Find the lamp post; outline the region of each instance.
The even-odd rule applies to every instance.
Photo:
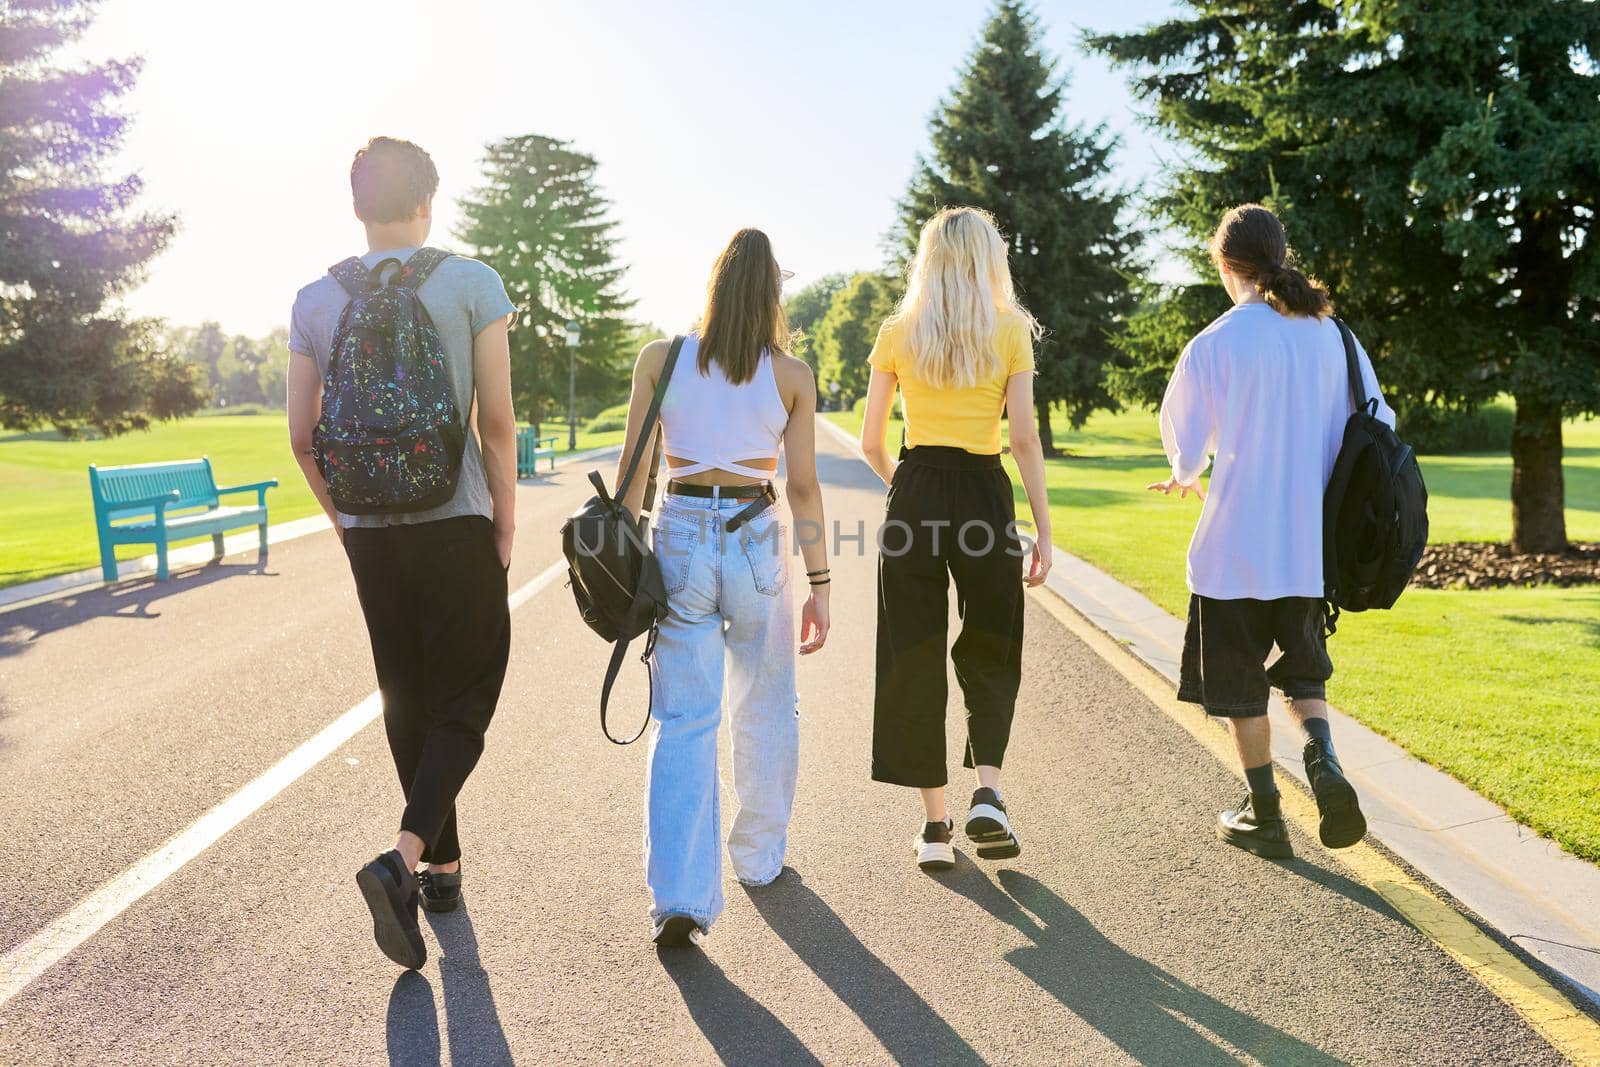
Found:
[[[568,412],[569,434],[569,452],[576,450],[576,422],[575,399],[576,352],[580,341],[580,328],[578,322],[569,320],[566,325],[566,342],[569,353],[569,393]]]

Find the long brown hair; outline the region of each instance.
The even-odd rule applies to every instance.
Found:
[[[1332,309],[1327,291],[1322,285],[1296,268],[1283,226],[1274,213],[1259,204],[1246,204],[1235,207],[1225,214],[1208,246],[1213,262],[1238,278],[1254,283],[1270,306],[1282,314],[1319,317],[1329,314]]]
[[[707,299],[699,324],[698,367],[703,375],[714,361],[732,383],[741,384],[753,379],[763,351],[786,352],[790,342],[790,332],[782,301],[782,276],[767,236],[759,229],[743,228],[734,235],[715,262],[707,288]]]

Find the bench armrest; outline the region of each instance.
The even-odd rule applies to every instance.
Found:
[[[537,443],[542,447],[546,445],[552,445],[559,441],[559,436],[551,435],[552,436],[541,437]]]
[[[254,492],[258,493],[258,506],[264,506],[266,490],[270,488],[276,487],[280,484],[277,479],[270,479],[258,482],[219,488],[216,491],[219,496],[237,493]]]

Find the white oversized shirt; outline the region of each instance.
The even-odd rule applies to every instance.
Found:
[[[1323,596],[1322,513],[1323,496],[1351,409],[1344,351],[1336,324],[1329,318],[1283,316],[1264,303],[1247,303],[1230,309],[1194,338],[1182,353],[1167,389],[1160,412],[1161,434],[1174,479],[1191,484],[1212,464],[1208,494],[1188,550],[1186,578],[1191,592],[1217,599]],[[1358,341],[1357,350],[1366,396],[1379,399],[1378,416],[1392,427],[1396,416],[1381,396],[1370,361]]]

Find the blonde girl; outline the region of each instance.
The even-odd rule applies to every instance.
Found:
[[[953,823],[946,811],[945,715],[948,582],[955,581],[962,631],[949,654],[965,698],[968,740],[963,760],[978,780],[964,829],[982,859],[1018,856],[1021,846],[1000,796],[999,780],[1020,681],[1025,586],[1041,585],[1051,565],[1051,535],[1040,440],[1033,412],[1033,345],[1040,328],[1018,299],[1009,272],[1006,243],[986,211],[952,207],[937,214],[923,227],[901,304],[882,327],[874,349],[862,437],[863,453],[889,488],[885,524],[880,534],[876,683],[872,775],[875,780],[920,789],[927,818],[912,842],[917,861],[925,871],[954,866]],[[1000,459],[1002,414],[1009,413],[1009,442],[1033,513],[1034,539],[1025,549],[1016,525],[1013,487]],[[895,388],[902,397],[906,436],[896,462],[884,443]]]

